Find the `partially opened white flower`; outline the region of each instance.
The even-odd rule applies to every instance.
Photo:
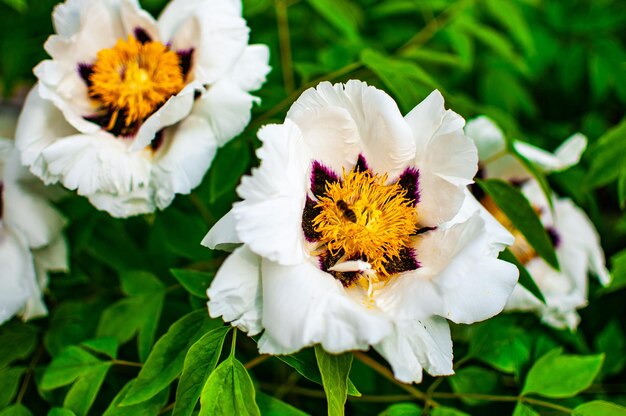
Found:
[[[54,9],[53,20],[57,34],[50,36],[44,47],[52,59],[41,62],[34,71],[39,81],[28,96],[17,130],[17,145],[22,155],[22,162],[47,183],[59,182],[85,196],[98,208],[120,218],[166,208],[177,193],[187,194],[199,184],[213,159],[217,148],[241,132],[249,122],[251,107],[258,99],[247,92],[262,86],[268,71],[268,48],[263,45],[248,45],[249,30],[241,16],[241,2],[236,0],[172,0],[157,21],[140,8],[136,0],[68,0]]]
[[[19,155],[13,146],[13,142],[6,139],[0,139],[0,265],[0,324],[18,314],[25,320],[46,314],[47,310],[42,298],[42,291],[47,285],[49,271],[67,271],[67,247],[61,232],[65,224],[65,220],[50,204],[45,198],[34,192],[31,186],[36,187],[37,180],[20,164]]]
[[[262,353],[287,354],[318,343],[331,353],[373,347],[390,362],[396,377],[403,382],[420,382],[423,369],[434,375],[452,374],[452,342],[447,319],[460,323],[469,323],[489,318],[501,311],[517,280],[517,271],[513,265],[496,259],[498,252],[513,239],[507,232],[502,240],[486,232],[485,224],[478,214],[463,222],[448,222],[456,215],[466,196],[464,191],[477,169],[476,148],[463,134],[464,119],[444,107],[443,97],[436,90],[404,118],[392,98],[383,92],[356,80],[343,84],[322,83],[316,88],[305,91],[289,110],[284,124],[265,126],[258,134],[264,145],[257,151],[262,164],[236,189],[242,200],[212,228],[202,243],[212,248],[234,249],[217,274],[208,291],[210,315],[219,316],[252,335],[263,332],[258,345]]]
[[[510,249],[525,266],[544,295],[547,304],[542,303],[521,285],[517,285],[505,309],[510,310],[533,311],[539,314],[543,321],[554,327],[575,329],[581,319],[575,310],[586,306],[588,294],[588,271],[594,273],[603,285],[609,283],[610,277],[605,265],[605,260],[597,232],[586,214],[569,199],[552,196],[553,212],[544,193],[529,171],[515,158],[506,152],[505,139],[501,130],[490,120],[485,117],[480,117],[467,123],[466,134],[474,140],[479,150],[482,175],[488,178],[495,177],[521,186],[521,190],[538,214],[553,242],[561,270],[557,271],[541,258],[488,197],[480,199],[484,206],[515,235],[515,243]],[[586,138],[581,134],[575,134],[561,145],[554,154],[521,142],[515,143],[515,149],[545,172],[564,170],[577,163],[586,146]]]

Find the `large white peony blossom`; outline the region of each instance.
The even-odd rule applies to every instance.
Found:
[[[66,221],[49,203],[45,198],[35,192],[38,181],[26,169],[21,167],[18,154],[10,140],[0,138],[0,324],[18,314],[25,320],[46,314],[47,310],[42,298],[42,290],[47,286],[48,271],[67,271],[67,246],[61,233]]]
[[[390,362],[396,377],[403,382],[420,382],[423,369],[434,375],[452,374],[452,343],[447,319],[460,323],[480,321],[500,313],[517,280],[516,267],[495,257],[513,238],[506,231],[500,239],[487,232],[484,220],[476,213],[463,222],[450,222],[465,201],[464,188],[471,183],[477,168],[476,147],[463,134],[464,119],[444,107],[443,97],[436,90],[404,118],[392,98],[383,92],[356,80],[343,84],[324,83],[306,91],[291,107],[283,124],[266,126],[258,132],[263,145],[257,152],[262,164],[243,180],[237,191],[242,200],[212,228],[203,242],[208,248],[235,248],[219,270],[208,291],[210,316],[220,317],[252,335],[263,332],[258,345],[262,353],[287,354],[318,343],[331,353],[373,347]]]
[[[52,59],[41,62],[34,71],[39,81],[28,96],[17,130],[17,146],[21,152],[22,162],[47,183],[60,182],[66,187],[88,197],[91,203],[117,217],[125,217],[166,208],[177,193],[187,194],[200,183],[214,156],[217,148],[241,132],[249,122],[251,107],[258,99],[248,93],[261,87],[269,70],[267,46],[248,44],[249,29],[241,15],[241,2],[236,0],[172,0],[157,21],[141,9],[136,0],[67,0],[54,9],[53,20],[57,34],[50,36],[44,47]]]
[[[516,238],[511,250],[525,266],[544,295],[547,304],[542,303],[521,285],[517,285],[505,308],[505,310],[535,311],[546,323],[557,328],[576,328],[581,318],[575,310],[587,305],[588,289],[587,272],[592,271],[604,285],[610,280],[597,232],[586,214],[569,199],[552,196],[553,212],[544,193],[529,171],[513,156],[506,153],[506,143],[502,131],[485,116],[469,121],[466,127],[466,134],[474,140],[479,150],[481,170],[484,177],[495,177],[518,185],[540,217],[554,244],[561,271],[557,271],[537,255],[519,232],[512,228],[504,215],[489,198],[480,199],[486,209],[510,228]],[[515,142],[515,150],[547,172],[564,170],[578,162],[586,146],[586,138],[581,134],[576,134],[567,140],[552,154],[522,142]]]

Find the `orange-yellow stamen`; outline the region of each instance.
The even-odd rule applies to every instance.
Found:
[[[159,42],[153,41],[142,43],[132,36],[128,36],[128,42],[120,38],[114,47],[99,51],[90,78],[89,96],[101,106],[113,111],[108,130],[112,129],[119,116],[125,116],[125,123],[127,127],[136,122],[144,120],[155,111],[171,97],[180,91],[185,85],[178,55]]]
[[[373,175],[368,172],[353,171],[347,174],[343,171],[344,181],[327,184],[325,196],[321,197],[317,206],[322,210],[313,220],[314,229],[322,235],[318,242],[335,255],[343,251],[346,259],[359,258],[366,258],[373,270],[385,276],[389,275],[385,268],[385,264],[390,259],[399,257],[403,248],[411,247],[411,235],[417,231],[417,214],[412,202],[406,196],[406,190],[397,184],[386,185],[387,175]]]

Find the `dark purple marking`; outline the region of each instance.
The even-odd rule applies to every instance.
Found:
[[[371,171],[364,156],[361,154],[359,154],[357,161],[353,169],[354,172],[371,172]]]
[[[90,86],[91,88],[92,83],[90,79],[91,74],[92,76],[93,70],[93,65],[89,64],[81,63],[79,64],[78,65],[78,71],[79,75],[83,80],[89,89]]]
[[[125,122],[126,116],[126,112],[120,109],[117,118],[112,128],[108,128],[110,121],[114,114],[114,110],[106,109],[101,113],[83,117],[86,120],[94,123],[100,126],[105,130],[108,131],[115,136],[122,137],[131,138],[135,136],[140,126],[139,122],[132,123],[130,126],[126,126]]]
[[[406,190],[406,198],[410,200],[415,207],[420,200],[419,183],[419,170],[414,167],[408,167],[400,176],[397,182],[402,188]]]
[[[0,182],[0,219],[2,219],[3,213],[3,201],[3,184],[4,183]]]
[[[552,226],[548,226],[547,225],[546,230],[554,248],[558,248],[561,242],[561,238],[559,232]]]
[[[329,168],[324,165],[318,161],[314,161],[312,165],[311,180],[311,191],[315,197],[319,198],[325,195],[326,191],[326,187],[328,183],[339,182],[339,177]]]
[[[326,251],[326,252],[319,256],[319,266],[321,270],[328,272],[328,268],[333,267],[344,255],[345,253],[341,248],[334,256],[330,251]]]
[[[482,189],[476,182],[473,183],[469,185],[469,190],[476,199],[480,201],[481,200],[486,196],[485,192]],[[481,167],[480,166],[475,176],[476,179],[484,179],[485,177],[485,172],[483,168]]]
[[[160,129],[155,135],[155,136],[150,143],[150,147],[153,152],[156,152],[162,145],[164,141],[164,129]]]
[[[390,274],[395,274],[418,269],[420,265],[416,257],[415,250],[412,248],[404,247],[400,252],[399,256],[386,259],[384,266],[386,271]]]
[[[144,44],[152,41],[152,37],[142,28],[138,27],[134,29],[134,34],[136,39],[142,44]]]
[[[519,179],[521,178],[511,178],[507,181],[514,187],[521,188],[525,183],[529,181],[529,179],[527,178]]]
[[[316,207],[317,203],[308,197],[307,198],[305,205],[302,216],[302,227],[306,240],[310,242],[318,241],[321,237],[320,233],[316,231],[313,225],[313,220],[318,216],[322,208]]]
[[[185,50],[176,51],[179,58],[179,65],[182,71],[183,79],[187,79],[186,78],[191,68],[194,49],[190,48]]]
[[[411,236],[419,235],[430,231],[436,230],[438,228],[435,226],[431,227],[423,227],[415,231]]]

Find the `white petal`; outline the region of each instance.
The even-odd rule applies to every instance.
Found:
[[[254,91],[259,89],[266,80],[266,75],[270,72],[271,68],[269,65],[269,49],[266,45],[257,44],[247,46],[232,70],[229,76],[230,79],[238,84],[240,88],[246,91]]]
[[[572,136],[563,143],[553,154],[542,149],[520,141],[514,143],[515,149],[522,155],[537,165],[545,172],[562,171],[578,163],[582,154],[586,148],[587,142],[586,137],[579,133]]]
[[[210,230],[201,242],[202,245],[211,249],[216,249],[228,251],[232,251],[236,246],[242,243],[242,242],[237,235],[236,230],[236,220],[232,208],[228,213],[221,218]]]
[[[51,102],[40,97],[36,86],[28,93],[16,130],[16,147],[20,150],[22,163],[29,166],[32,172],[47,183],[57,182],[60,177],[52,175],[47,171],[47,167],[42,155],[43,150],[59,138],[75,134],[76,130],[66,122],[62,114]]]
[[[394,332],[380,343],[374,347],[392,366],[395,378],[404,383],[422,382],[422,369],[435,376],[454,374],[452,366],[453,355],[452,350],[452,341],[449,326],[446,320],[440,317],[433,317],[422,321],[414,320],[399,321],[394,323]]]
[[[96,193],[125,194],[147,187],[149,183],[150,165],[147,158],[138,153],[129,153],[126,142],[104,133],[98,136],[82,135],[70,136],[56,141],[45,149],[42,153],[51,174],[61,177],[61,181],[67,189],[76,190],[81,195],[91,195]]]
[[[87,196],[91,204],[98,209],[107,212],[112,216],[118,218],[127,218],[133,216],[155,212],[156,208],[154,201],[153,191],[147,187],[143,187],[132,191],[120,194],[101,193],[97,192]]]
[[[25,243],[23,243],[6,229],[2,229],[0,224],[0,263],[2,266],[0,269],[0,324],[6,321],[21,310],[28,299],[31,295],[30,282],[35,282],[36,278],[31,255]]]
[[[52,16],[55,31],[59,34],[65,37],[70,37],[75,34],[80,30],[84,16],[88,15],[88,9],[95,3],[104,3],[106,8],[107,9],[116,10],[119,6],[119,0],[107,0],[103,1],[85,0],[66,0],[66,1],[55,6]]]
[[[357,302],[348,296],[340,282],[308,261],[292,266],[285,266],[263,259],[262,263],[263,297],[263,326],[265,330],[259,342],[260,353],[287,354],[315,344],[321,344],[327,352],[336,353],[357,349],[367,349],[369,345],[378,343],[391,333],[391,325],[386,317],[377,311]]]
[[[473,140],[478,150],[479,160],[484,161],[502,154],[506,151],[506,141],[502,131],[492,120],[485,116],[480,116],[469,121],[465,127],[465,134]]]
[[[136,0],[122,0],[121,3],[120,13],[125,31],[129,34],[134,34],[135,29],[142,29],[155,41],[161,41],[160,34],[156,21],[150,14],[141,8]]]
[[[49,244],[41,249],[33,250],[33,254],[36,263],[43,271],[65,272],[69,272],[68,253],[68,248],[66,240],[63,236],[59,236]]]
[[[222,80],[214,85],[210,86],[206,92],[196,101],[193,110],[194,115],[205,118],[210,123],[210,128],[221,146],[241,133],[250,121],[252,105],[259,100],[242,89],[231,80]]]
[[[236,230],[240,239],[248,245],[252,251],[265,258],[284,264],[293,264],[302,263],[304,256],[304,238],[302,228],[302,217],[306,196],[307,180],[306,171],[309,161],[301,135],[296,125],[286,120],[284,125],[267,125],[259,131],[259,137],[264,143],[257,153],[261,160],[261,167],[253,170],[252,175],[243,177],[237,192],[243,201],[234,204],[233,213],[236,219]]]
[[[193,78],[203,83],[212,84],[228,73],[233,67],[247,46],[249,29],[241,15],[241,3],[236,1],[196,0],[175,0],[170,2],[158,19],[158,23],[163,39],[171,41],[173,50],[187,50],[193,48],[194,54]]]
[[[222,316],[224,320],[241,329],[251,336],[258,334],[262,329],[261,319],[263,304],[260,276],[260,258],[249,250],[245,245],[234,251],[225,261],[218,271],[207,293],[209,299],[208,306],[210,316],[214,318]]]
[[[155,156],[153,171],[156,204],[161,210],[169,205],[173,199],[175,194],[188,194],[194,188],[200,184],[214,157],[217,149],[217,143],[206,120],[195,116],[190,116],[174,128],[166,130],[163,144]]]

